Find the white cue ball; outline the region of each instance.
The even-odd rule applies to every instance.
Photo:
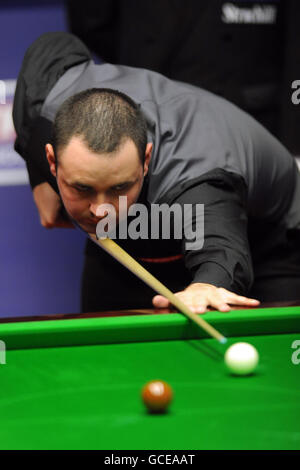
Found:
[[[240,342],[232,345],[228,348],[225,354],[225,363],[230,372],[237,375],[247,375],[253,373],[258,363],[259,359],[259,355],[255,347],[248,343]]]

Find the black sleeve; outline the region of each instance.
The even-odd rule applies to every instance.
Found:
[[[221,170],[214,173],[204,181],[196,183],[184,192],[173,202],[181,205],[192,204],[194,209],[196,204],[204,204],[204,237],[202,248],[194,249],[187,249],[187,239],[184,239],[183,247],[186,265],[193,275],[193,283],[199,282],[212,284],[218,287],[222,287],[240,294],[246,294],[249,290],[253,281],[253,270],[247,232],[246,187],[243,179],[237,175]],[[197,230],[197,237],[202,227],[196,226],[196,213],[193,209],[192,220],[188,221],[184,218],[184,228],[191,222],[193,231]]]
[[[45,182],[46,181],[44,177],[35,166],[31,161],[26,161],[26,165],[29,178],[30,185],[32,189],[32,190],[38,185]]]
[[[38,117],[35,121],[30,133],[30,138],[24,154],[22,156],[26,162],[30,182],[32,189],[39,184],[47,181],[58,194],[58,189],[55,177],[51,174],[45,152],[45,145],[48,143],[52,143],[52,123],[48,120],[42,117]]]

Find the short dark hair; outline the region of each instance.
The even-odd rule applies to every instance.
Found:
[[[129,138],[133,141],[136,146],[141,162],[144,162],[145,153],[147,141],[147,126],[145,118],[142,113],[139,106],[128,96],[118,91],[105,88],[93,88],[78,93],[65,100],[59,109],[55,117],[53,128],[53,144],[56,160],[58,152],[68,145],[72,137],[77,136],[82,138],[84,142],[90,150],[96,153],[111,153],[117,150],[123,142]]]

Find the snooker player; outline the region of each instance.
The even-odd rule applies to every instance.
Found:
[[[187,250],[185,239],[115,240],[127,251],[181,298],[193,311],[203,313],[209,305],[221,311],[228,311],[231,305],[257,305],[258,301],[250,297],[265,301],[296,299],[300,288],[300,247],[298,238],[300,226],[299,174],[294,159],[276,139],[252,118],[225,100],[196,87],[172,81],[159,74],[145,70],[107,64],[95,65],[88,51],[78,38],[67,33],[48,33],[36,40],[27,51],[18,79],[14,102],[13,116],[17,136],[15,148],[26,161],[34,197],[43,227],[70,227],[73,221],[88,233],[94,233],[100,219],[98,209],[101,204],[111,203],[118,213],[118,196],[127,196],[128,208],[136,201],[149,207],[153,204],[204,204],[204,244],[201,250]],[[96,245],[89,241],[86,248],[82,287],[82,311],[89,311],[150,306],[168,307],[168,299],[158,296]]]

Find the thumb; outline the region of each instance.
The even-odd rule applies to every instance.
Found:
[[[156,295],[152,300],[153,306],[157,308],[165,308],[169,306],[170,304],[170,302],[164,297],[160,295]]]

